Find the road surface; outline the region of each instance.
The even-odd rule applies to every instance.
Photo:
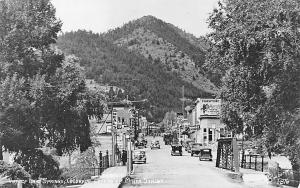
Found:
[[[190,154],[184,151],[182,156],[171,156],[170,151],[170,145],[164,145],[161,137],[159,137],[162,149],[152,150],[146,147],[147,160],[147,164],[134,164],[134,172],[133,179],[127,181],[122,187],[125,188],[139,187],[144,188],[156,187],[169,188],[196,188],[200,187],[207,188],[237,188],[246,187],[241,183],[235,182],[229,179],[222,173],[218,169],[214,168],[215,162],[205,161],[199,161],[198,157],[191,157]],[[148,143],[152,143],[151,142],[148,138]]]

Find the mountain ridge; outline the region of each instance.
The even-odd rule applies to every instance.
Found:
[[[137,52],[148,58],[149,54],[153,60],[162,60],[161,63],[165,64],[170,71],[178,72],[181,77],[186,81],[201,89],[211,93],[218,93],[219,89],[205,76],[205,72],[202,67],[205,61],[205,53],[208,47],[205,43],[204,39],[199,39],[171,24],[163,21],[152,16],[144,16],[142,18],[128,22],[121,27],[114,29],[103,35],[117,45],[126,47],[130,50]],[[152,43],[148,41],[150,40],[154,41]],[[163,53],[161,49],[165,48]],[[164,40],[164,44],[160,43]],[[169,54],[170,50],[173,53]],[[145,38],[149,40],[144,41]],[[148,37],[152,35],[152,38]],[[165,57],[167,53],[168,57]],[[191,62],[193,62],[193,68]],[[185,56],[189,58],[184,58]]]

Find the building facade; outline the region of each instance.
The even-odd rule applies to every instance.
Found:
[[[194,130],[195,131],[191,134],[191,138],[196,141],[194,142],[201,143],[205,146],[213,145],[219,138],[224,137],[231,137],[232,135],[230,132],[226,131],[226,126],[222,123],[220,119],[221,109],[221,99],[206,99],[198,98],[195,103],[195,107],[191,110],[190,109],[189,117],[191,124],[192,130]]]

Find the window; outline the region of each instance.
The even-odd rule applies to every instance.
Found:
[[[203,131],[206,132],[207,132],[206,128],[205,127]]]
[[[226,137],[224,128],[220,128],[220,137]]]
[[[209,141],[212,141],[213,139],[213,129],[209,129],[209,134],[208,132],[209,136]]]

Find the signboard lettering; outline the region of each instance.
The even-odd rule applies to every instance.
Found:
[[[200,99],[199,103],[200,105],[200,116],[219,116],[221,111],[221,99]]]

